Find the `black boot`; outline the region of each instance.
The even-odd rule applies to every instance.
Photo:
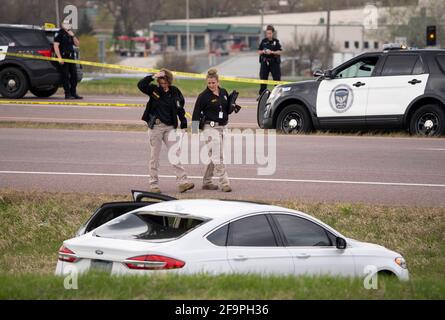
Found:
[[[76,93],[77,94],[73,94],[72,97],[75,99],[82,99],[84,98],[80,96]]]
[[[67,100],[71,100],[76,99],[74,97],[69,94],[65,94],[65,99]]]

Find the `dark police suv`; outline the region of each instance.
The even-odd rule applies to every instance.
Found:
[[[61,84],[61,71],[58,62],[54,62],[34,59],[21,58],[5,55],[0,55],[0,95],[5,98],[14,99],[21,98],[30,90],[36,97],[48,97],[55,94],[58,88]],[[54,28],[48,29],[36,26],[18,25],[0,24],[0,52],[22,53],[50,57],[54,56],[53,49],[53,43],[54,37],[58,30]],[[82,73],[81,66],[77,64],[78,76],[78,81],[82,80]],[[78,51],[76,51],[76,57],[78,60]]]
[[[257,119],[260,127],[270,129],[274,128],[285,133],[304,133],[316,129],[333,130],[364,129],[407,129],[411,134],[432,136],[445,134],[445,50],[434,49],[409,49],[396,45],[387,45],[382,52],[371,52],[362,54],[331,70],[314,72],[315,80],[276,86],[272,91],[265,91],[259,99]]]

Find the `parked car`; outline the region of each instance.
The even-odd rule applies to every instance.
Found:
[[[259,99],[258,108],[258,125],[262,128],[279,130],[285,133],[305,133],[314,129],[329,130],[407,129],[412,135],[435,136],[445,134],[445,50],[415,49],[407,49],[401,46],[389,45],[381,52],[370,52],[359,55],[331,70],[314,72],[317,79],[276,86],[272,91],[265,91]]]
[[[14,99],[22,98],[29,91],[38,97],[49,97],[56,93],[61,84],[61,71],[58,62],[46,61],[42,60],[0,55],[0,94],[3,98]],[[53,42],[58,29],[46,29],[41,27],[26,25],[20,25],[0,24],[0,52],[22,53],[47,57],[54,57]],[[82,66],[77,64],[78,82],[82,79]],[[79,52],[77,48],[75,58],[79,60]]]
[[[277,206],[242,201],[197,199],[179,200],[166,196],[134,191],[134,202],[109,203],[102,206],[79,231],[74,238],[64,241],[60,249],[55,274],[62,275],[76,271],[81,272],[99,270],[118,275],[130,275],[151,274],[155,272],[189,274],[205,272],[212,274],[243,273],[289,275],[326,275],[352,277],[362,277],[370,265],[378,272],[394,275],[401,280],[409,280],[409,275],[405,260],[400,254],[378,245],[350,239],[321,221],[304,213]],[[150,198],[148,202],[141,201],[144,196]]]

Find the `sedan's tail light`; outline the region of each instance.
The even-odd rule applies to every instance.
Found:
[[[181,268],[186,264],[183,261],[168,257],[159,255],[145,255],[141,256],[138,256],[130,258],[124,261],[128,268],[132,269],[149,270],[153,270],[174,269]]]
[[[59,254],[58,258],[60,261],[73,263],[79,260],[75,253],[63,245],[62,245],[59,250],[58,254]]]
[[[37,52],[41,55],[46,57],[50,57],[52,56],[52,52],[51,49],[47,49],[49,50],[37,50]]]

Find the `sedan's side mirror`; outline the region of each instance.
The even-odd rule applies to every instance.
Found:
[[[336,239],[336,248],[339,249],[343,250],[346,249],[347,245],[346,240],[344,238],[338,237]]]

